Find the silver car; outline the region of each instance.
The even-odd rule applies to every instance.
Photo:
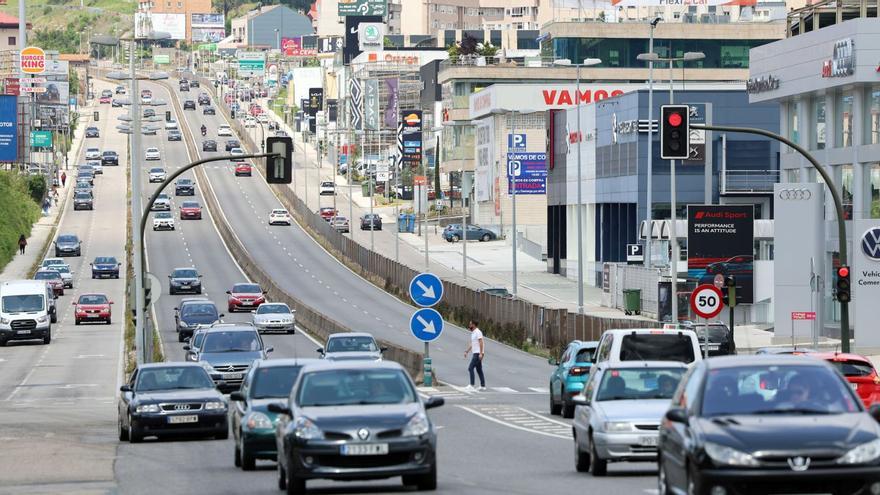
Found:
[[[341,361],[348,360],[363,360],[378,361],[382,360],[382,353],[386,351],[386,347],[379,347],[374,337],[368,333],[349,332],[347,333],[337,333],[329,336],[325,347],[316,349],[323,358],[329,360]]]
[[[171,201],[167,194],[161,193],[156,199],[151,207],[151,211],[171,211]]]
[[[659,426],[681,378],[687,370],[687,364],[670,361],[638,361],[606,362],[594,365],[583,393],[571,399],[577,405],[573,423],[576,469],[580,472],[591,472],[595,476],[605,476],[608,462],[656,462]]]
[[[281,303],[269,303],[268,302],[260,305],[253,313],[252,322],[259,332],[282,332],[292,334],[295,332],[295,318],[294,313],[287,304]]]

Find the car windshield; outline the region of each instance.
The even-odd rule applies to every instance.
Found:
[[[377,352],[378,348],[373,338],[368,336],[358,336],[356,337],[341,337],[329,339],[327,345],[327,352]]]
[[[117,262],[115,258],[113,257],[98,257],[96,258],[95,259],[95,264],[116,264]]]
[[[167,200],[169,199],[168,195],[164,193],[162,193],[157,197],[156,201]]]
[[[165,219],[172,218],[172,214],[169,212],[158,212],[154,214],[154,218],[161,219]]]
[[[177,181],[177,185],[189,185],[193,182],[189,179],[181,179]]]
[[[273,209],[272,214],[279,215],[284,215],[288,213],[286,210],[274,210]]]
[[[164,171],[164,169],[160,168],[151,168],[150,171],[150,173],[163,173]]]
[[[759,415],[782,414],[831,414],[861,411],[860,401],[854,398],[848,384],[826,366],[806,365],[769,366],[764,365],[712,369],[704,386],[701,415],[710,417],[736,414]]]
[[[842,374],[846,377],[866,377],[871,375],[874,371],[873,366],[867,362],[855,360],[848,360],[844,361],[828,361]]]
[[[634,400],[647,399],[671,399],[682,376],[686,370],[681,368],[641,367],[629,369],[607,369],[603,375],[596,396],[596,401]]]
[[[62,235],[58,237],[58,242],[59,242],[66,243],[64,242],[74,243],[78,241],[77,237],[73,235]]]
[[[280,366],[264,367],[256,369],[253,379],[251,389],[251,399],[285,398],[289,397],[292,387],[298,376],[302,366],[295,365],[293,366]]]
[[[50,258],[52,259],[47,259],[43,261],[43,266],[58,265],[64,265],[66,264],[63,259],[55,258]]]
[[[139,392],[159,391],[181,389],[207,389],[214,388],[214,384],[210,377],[203,368],[194,366],[186,367],[168,367],[144,369],[140,370],[135,390]]]
[[[41,294],[28,294],[26,295],[12,295],[2,297],[2,309],[3,313],[8,313],[31,312],[42,311],[44,307],[44,296]]]
[[[87,192],[77,192],[75,195],[75,199],[91,199],[91,194]]]
[[[112,156],[116,155],[116,152],[114,151],[107,151],[103,152],[103,155],[108,156]]]
[[[187,201],[182,203],[181,207],[184,208],[199,208],[199,204],[197,202]]]
[[[260,293],[262,292],[259,285],[255,284],[235,284],[233,287],[231,292],[236,293]]]
[[[709,325],[708,335],[708,339],[713,342],[722,342],[728,340],[729,329],[724,325]],[[706,325],[699,325],[694,327],[694,329],[701,343],[706,336]]]
[[[52,269],[60,273],[70,273],[70,270],[69,266],[65,265],[54,265],[53,264]]]
[[[262,345],[256,331],[224,331],[214,330],[206,335],[203,350],[207,353],[230,352],[254,352],[262,349]]]
[[[44,271],[39,271],[35,273],[34,278],[36,280],[51,280],[60,278],[60,273],[54,270],[46,270]]]
[[[620,361],[648,361],[652,360],[675,361],[686,363],[694,362],[694,351],[691,338],[687,335],[676,333],[635,333],[624,335],[621,344]]]
[[[194,337],[191,345],[196,348],[200,348],[206,334],[206,332],[197,332]]]
[[[181,314],[184,316],[207,316],[216,318],[218,314],[215,304],[205,303],[191,303],[189,304],[185,304],[181,309]]]
[[[373,404],[399,404],[416,402],[416,396],[403,371],[394,369],[336,369],[311,372],[302,377],[301,383],[298,388],[296,402],[301,407],[316,407]]]
[[[172,274],[172,278],[197,278],[198,275],[196,269],[176,269]]]
[[[282,304],[262,304],[257,310],[257,314],[286,314],[291,313],[289,309],[286,305]]]
[[[78,304],[85,304],[89,305],[96,304],[107,304],[108,300],[105,295],[97,294],[90,294],[88,295],[81,295],[78,300]]]
[[[160,151],[156,148],[149,148],[148,147],[147,152],[157,152]]]

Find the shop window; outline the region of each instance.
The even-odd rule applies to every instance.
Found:
[[[870,218],[880,218],[880,164],[876,163],[870,165],[870,210]]]
[[[866,128],[865,144],[880,144],[880,86],[875,86],[869,89],[869,107],[866,116],[866,121],[865,130]]]
[[[798,126],[797,103],[794,101],[788,103],[787,107],[788,111],[788,121],[789,139],[795,143],[799,145],[798,132]]]
[[[844,218],[848,220],[852,219],[853,203],[853,169],[852,165],[843,165],[841,168],[841,182],[842,198],[844,213]]]
[[[816,149],[824,149],[826,144],[826,136],[825,97],[823,96],[814,98],[813,103],[813,111],[815,123],[814,133],[815,131],[814,144]]]
[[[786,176],[786,183],[800,183],[800,169],[789,169],[785,170]]]
[[[836,134],[837,140],[835,144],[836,147],[848,147],[852,145],[853,102],[853,95],[849,93],[839,93],[837,100],[836,119],[837,127]]]

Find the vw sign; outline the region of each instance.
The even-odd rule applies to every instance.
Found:
[[[861,240],[861,247],[864,254],[870,259],[876,261],[880,261],[880,227],[873,227],[864,233]]]

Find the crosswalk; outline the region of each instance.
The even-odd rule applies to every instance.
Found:
[[[514,429],[549,437],[568,440],[572,439],[571,425],[539,414],[521,407],[504,405],[466,405],[461,405],[457,407],[489,421]]]
[[[468,388],[456,385],[444,383],[436,387],[418,387],[419,394],[425,397],[436,396],[444,397],[446,399],[465,399],[471,397],[485,395],[514,394],[549,394],[549,389],[546,387],[526,387],[520,390],[508,387],[489,387],[485,390],[469,390]]]

